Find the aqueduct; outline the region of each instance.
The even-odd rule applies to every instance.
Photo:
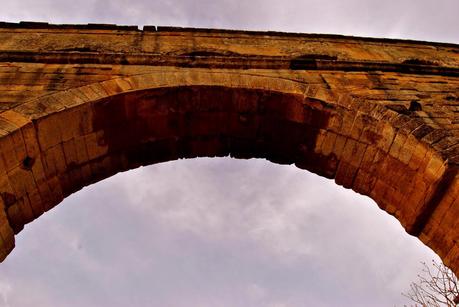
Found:
[[[382,209],[396,217],[409,233],[418,237],[440,255],[446,264],[459,274],[459,46],[451,44],[338,36],[175,28],[147,26],[140,30],[136,27],[108,25],[53,25],[41,23],[0,23],[0,259],[4,260],[14,247],[14,237],[23,227],[79,189],[121,171],[162,161],[193,157],[232,156],[238,158],[263,157],[275,163],[287,163],[335,179],[336,183],[373,198]]]

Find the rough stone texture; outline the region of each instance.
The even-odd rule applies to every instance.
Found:
[[[417,236],[440,255],[446,264],[459,274],[459,173],[459,45],[337,36],[147,27],[142,32],[135,27],[119,27],[111,25],[52,25],[36,23],[4,24],[0,26],[0,259],[4,259],[14,247],[14,236],[27,224],[83,187],[119,172],[162,161],[205,156],[261,157],[277,163],[292,164],[335,180],[340,185],[371,197],[382,209],[395,216],[410,234]]]

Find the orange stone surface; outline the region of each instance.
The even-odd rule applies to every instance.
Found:
[[[14,247],[14,237],[24,226],[61,202],[64,198],[86,186],[119,172],[154,163],[182,158],[228,156],[239,158],[265,158],[275,163],[291,164],[335,180],[339,184],[372,198],[383,210],[395,216],[410,234],[417,236],[437,253],[458,275],[459,271],[459,114],[459,45],[449,44],[340,36],[157,27],[138,27],[107,25],[53,25],[38,23],[0,23],[0,260],[4,259]]]

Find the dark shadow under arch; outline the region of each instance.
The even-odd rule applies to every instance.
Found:
[[[435,155],[427,145],[405,130],[396,128],[392,120],[397,118],[397,113],[375,105],[361,104],[346,107],[309,96],[272,90],[210,85],[187,85],[126,91],[66,108],[55,110],[49,114],[33,119],[32,126],[36,133],[36,145],[39,149],[36,155],[27,155],[22,158],[19,183],[10,178],[14,199],[6,206],[7,220],[16,234],[26,224],[59,203],[67,196],[86,186],[119,172],[150,164],[183,158],[231,156],[237,158],[265,158],[275,163],[292,164],[334,180],[339,184],[371,197],[382,209],[395,216],[409,232],[414,233],[425,206],[444,172],[443,160]],[[400,140],[411,143],[410,147],[401,147]],[[37,178],[41,173],[43,180]]]

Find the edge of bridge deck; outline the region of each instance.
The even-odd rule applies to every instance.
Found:
[[[185,27],[144,25],[141,29],[138,25],[127,25],[105,24],[94,23],[82,24],[55,24],[44,22],[22,21],[18,23],[10,22],[0,22],[0,29],[4,28],[15,29],[45,29],[68,30],[101,30],[118,31],[141,32],[180,32],[184,33],[188,32],[203,33],[217,33],[238,35],[259,36],[272,36],[298,38],[313,38],[336,39],[351,40],[378,43],[393,44],[428,45],[439,47],[445,47],[458,49],[459,54],[459,44],[440,42],[435,42],[407,39],[385,38],[366,37],[352,36],[333,34],[303,33],[270,31],[256,31],[246,30],[224,29],[199,28]]]

